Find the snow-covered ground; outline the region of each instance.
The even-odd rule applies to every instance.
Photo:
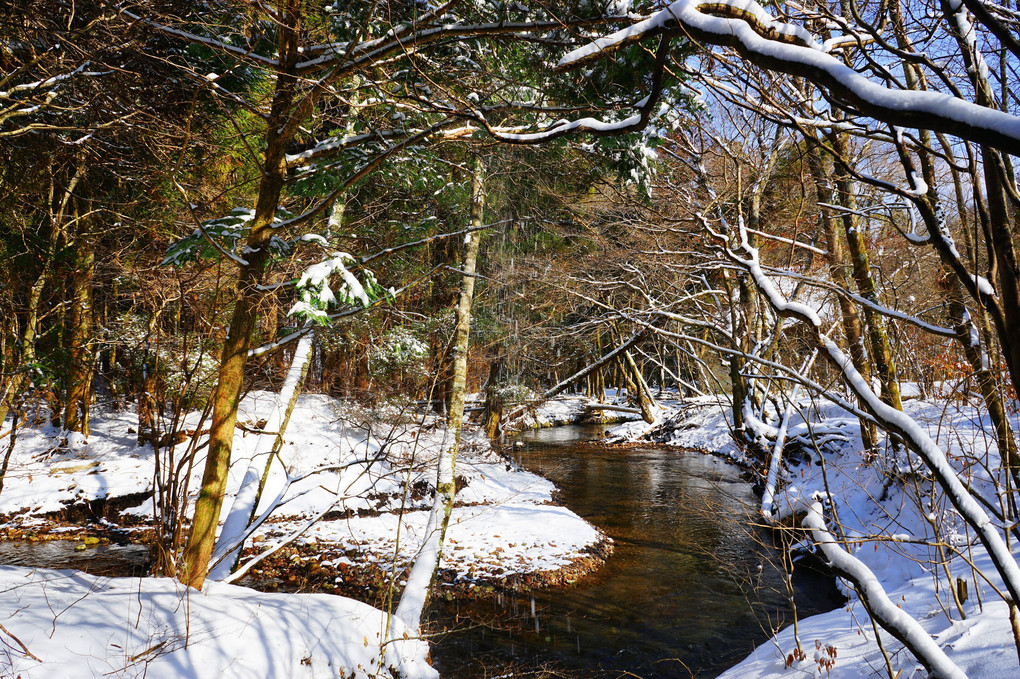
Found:
[[[0,578],[0,676],[136,676],[140,667],[150,676],[347,676],[372,671],[387,619],[384,613],[341,597],[258,593],[213,582],[205,592],[188,594],[166,579],[107,579],[76,573],[3,567]],[[445,429],[433,418],[390,412],[358,413],[325,396],[304,395],[295,410],[281,455],[288,469],[277,463],[264,491],[262,510],[271,498],[282,497],[282,505],[251,539],[247,559],[325,514],[293,542],[322,567],[347,570],[367,565],[400,574],[420,546],[435,477],[434,458],[447,443]],[[573,513],[550,502],[554,485],[503,460],[478,434],[467,434],[457,465],[459,491],[445,550],[446,581],[470,587],[476,582],[553,571],[583,560],[605,536]],[[151,495],[155,465],[151,449],[136,444],[136,417],[130,412],[97,413],[88,445],[73,451],[58,449],[59,433],[45,426],[20,429],[0,500],[0,513],[9,517],[5,528],[45,527],[46,513],[99,500]],[[223,512],[225,518],[261,435],[255,431],[274,404],[273,394],[255,392],[243,402]],[[409,676],[430,676],[426,645],[408,642],[391,650],[385,660]],[[125,512],[143,525],[153,517],[152,500],[147,498]],[[190,491],[197,492],[202,460],[195,464]],[[196,415],[191,415],[183,428],[201,428]],[[186,441],[173,450],[176,460],[186,453]]]
[[[99,578],[75,571],[36,570],[6,566],[0,568],[0,676],[28,679],[92,679],[96,677],[146,677],[150,679],[196,679],[219,677],[297,679],[335,677],[356,678],[395,676],[423,679],[439,677],[427,662],[428,646],[424,640],[403,637],[401,623],[366,604],[327,594],[264,594],[245,588],[212,582],[201,594],[167,578]],[[387,638],[387,624],[391,625],[393,641],[380,653],[380,639]]]
[[[173,580],[96,578],[78,573],[2,567],[0,581],[0,676],[69,676],[213,676],[368,676],[381,665],[397,667],[408,676],[434,676],[424,659],[428,647],[414,640],[389,645],[386,658],[380,662],[379,639],[385,637],[386,615],[342,597],[319,595],[273,595],[213,582],[205,592],[186,595]],[[791,423],[785,480],[779,501],[806,498],[827,487],[841,526],[857,557],[875,573],[893,602],[915,619],[970,677],[1020,677],[1007,607],[991,588],[999,583],[986,555],[951,508],[901,459],[895,480],[884,473],[890,461],[862,457],[857,420],[833,405],[808,405]],[[297,540],[319,565],[339,569],[406,564],[420,543],[433,475],[428,463],[443,442],[443,429],[428,419],[387,424],[343,410],[331,398],[303,396],[284,449],[292,478],[279,519],[264,525],[251,548],[258,552],[331,506],[333,519],[313,525]],[[560,568],[581,557],[601,535],[572,513],[551,504],[551,483],[513,468],[472,436],[457,465],[461,485],[446,548],[450,580],[464,583]],[[135,443],[133,414],[109,413],[98,417],[87,450],[54,453],[55,432],[42,428],[22,431],[0,499],[0,512],[12,516],[10,524],[31,525],[65,504],[150,491],[153,468],[151,452]],[[890,634],[875,629],[853,594],[846,607],[799,622],[800,655],[792,627],[780,632],[724,677],[878,676],[924,677],[915,659]],[[999,467],[990,425],[973,405],[949,398],[937,403],[915,398],[904,407],[947,450],[961,477],[994,502],[988,476]],[[743,454],[732,443],[724,404],[707,399],[684,402],[654,435],[678,446],[698,448],[740,460]],[[237,489],[259,434],[239,429],[230,489]],[[271,394],[256,394],[246,401],[242,419],[253,426],[271,406]],[[543,421],[568,416],[578,405],[552,404]],[[959,579],[966,581],[968,598],[958,607],[951,594]],[[959,557],[943,562],[940,555],[952,546],[964,552],[974,565]],[[269,498],[285,487],[280,473],[265,490]],[[633,436],[648,426],[634,422],[615,433]],[[151,501],[131,510],[141,518],[151,517]],[[313,468],[329,468],[312,477],[296,478]]]
[[[950,505],[919,475],[909,471],[914,460],[900,460],[895,480],[882,472],[892,466],[892,461],[863,457],[857,419],[833,405],[804,403],[802,413],[811,415],[792,419],[785,484],[777,500],[792,502],[827,490],[834,501],[833,513],[826,514],[831,528],[835,516],[853,546],[853,555],[873,571],[895,605],[918,621],[954,662],[970,677],[1020,677],[1020,669],[1006,605],[991,587],[1001,585],[988,557]],[[848,590],[851,602],[843,608],[798,622],[797,631],[803,655],[798,654],[792,626],[784,630],[723,676],[729,678],[811,676],[844,678],[897,676],[901,679],[928,676],[907,649],[887,632],[879,630],[881,644],[888,656],[888,667],[871,622],[860,601]],[[936,403],[918,399],[905,402],[905,410],[947,451],[961,478],[993,502],[999,502],[987,479],[999,469],[992,426],[972,404],[953,399]],[[739,460],[743,456],[734,444],[726,417],[727,407],[707,400],[687,403],[662,436],[674,445],[708,450]],[[959,609],[951,594],[958,578],[966,582],[968,597]],[[952,546],[964,554],[948,560],[941,557]],[[809,432],[820,445],[821,459],[810,442]]]
[[[516,420],[510,425],[513,430],[544,428],[575,423],[585,414],[585,407],[592,400],[582,395],[564,395],[546,402],[535,408],[529,408]]]

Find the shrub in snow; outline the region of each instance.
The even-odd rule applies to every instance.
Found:
[[[120,314],[109,327],[110,343],[118,347],[122,357],[119,363],[125,370],[124,379],[127,383],[120,386],[123,393],[134,394],[148,377],[157,393],[152,394],[158,404],[167,403],[180,403],[184,410],[201,408],[211,392],[213,378],[219,366],[211,351],[186,340],[182,342],[179,338],[160,336],[150,336],[147,319],[137,313]]]
[[[378,284],[373,273],[365,268],[360,281],[353,271],[358,263],[353,256],[345,252],[334,252],[330,257],[307,268],[296,283],[300,298],[290,309],[289,315],[319,324],[328,324],[330,319],[325,311],[336,306],[347,306],[360,305],[367,308],[375,300],[384,297],[389,293]],[[334,282],[334,278],[338,280],[339,286]]]
[[[496,392],[496,396],[499,402],[506,404],[517,403],[523,403],[537,399],[537,394],[525,385],[519,384],[507,384],[505,385],[500,385]]]
[[[427,344],[418,338],[406,327],[396,327],[383,334],[378,344],[371,347],[369,351],[369,357],[370,369],[374,377],[385,377],[416,368],[424,370],[424,361],[429,357],[429,348]]]

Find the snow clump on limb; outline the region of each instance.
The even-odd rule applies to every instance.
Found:
[[[329,321],[327,310],[335,306],[360,304],[363,308],[370,306],[374,300],[385,294],[372,272],[366,269],[362,274],[363,281],[359,281],[357,276],[351,270],[358,262],[351,254],[344,252],[334,252],[330,258],[310,266],[305,270],[296,284],[300,297],[287,314],[323,325]],[[334,290],[330,280],[335,276],[340,276],[340,286]]]

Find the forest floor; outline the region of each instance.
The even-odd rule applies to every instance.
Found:
[[[100,578],[77,572],[0,566],[0,620],[0,676],[45,677],[139,676],[165,677],[257,676],[261,677],[368,676],[391,666],[407,677],[432,676],[425,643],[410,639],[384,645],[386,657],[380,660],[380,638],[404,636],[381,610],[345,598],[293,592],[330,592],[381,605],[391,591],[398,591],[421,542],[432,497],[436,454],[447,443],[445,427],[433,416],[417,416],[391,408],[358,412],[324,396],[305,395],[296,407],[281,454],[288,471],[276,464],[262,497],[283,499],[280,508],[250,539],[244,561],[300,534],[253,568],[242,582],[277,595],[215,582],[198,595],[165,578]],[[485,596],[497,589],[524,589],[572,581],[597,567],[612,549],[607,537],[572,512],[552,503],[553,483],[518,468],[494,452],[483,436],[467,431],[457,464],[458,500],[451,517],[438,596]],[[151,446],[137,444],[137,417],[130,411],[96,413],[88,444],[74,449],[60,446],[60,433],[42,424],[18,429],[0,500],[0,531],[7,540],[78,539],[85,551],[98,541],[152,541],[156,518],[152,498],[155,457]],[[273,394],[255,392],[244,401],[236,438],[224,517],[262,436],[258,431],[274,402]],[[173,468],[186,454],[187,441],[160,451],[162,469]],[[195,493],[201,471],[200,460],[191,471],[189,491]],[[182,429],[202,429],[196,413],[188,417]],[[310,622],[299,634],[292,633],[295,615]],[[358,623],[335,625],[323,633],[331,618]]]
[[[0,566],[0,672],[0,676],[45,677],[139,676],[168,677],[257,676],[261,677],[376,676],[392,669],[406,677],[433,677],[426,642],[407,637],[380,609],[338,595],[267,593],[217,582],[190,594],[169,578],[99,578],[79,572]],[[805,404],[791,423],[781,500],[827,492],[832,501],[828,516],[856,546],[855,556],[874,571],[891,599],[920,623],[970,677],[1020,677],[1007,607],[992,589],[999,583],[987,556],[952,509],[934,493],[915,459],[863,456],[857,420],[836,407]],[[332,592],[374,602],[384,599],[393,581],[398,589],[421,538],[434,475],[430,463],[446,435],[436,419],[397,412],[354,412],[323,396],[304,396],[295,412],[283,452],[292,473],[329,467],[315,476],[293,481],[277,517],[263,526],[251,541],[245,559],[263,551],[329,508],[324,518],[251,572],[261,589]],[[552,501],[553,484],[505,461],[478,435],[470,435],[458,464],[458,506],[454,509],[439,597],[483,595],[498,587],[527,587],[569,581],[598,565],[611,547],[602,533]],[[73,451],[59,448],[58,433],[43,426],[20,429],[0,499],[1,528],[9,538],[85,537],[139,540],[152,533],[153,450],[138,446],[133,413],[111,412],[97,415],[89,446]],[[779,632],[723,677],[870,676],[924,677],[926,673],[896,639],[875,629],[852,591],[847,605]],[[995,499],[989,480],[999,466],[990,425],[974,404],[959,398],[907,400],[905,410],[940,443],[972,488]],[[704,450],[743,463],[749,462],[731,437],[724,404],[712,399],[672,402],[654,426],[635,421],[613,428],[616,441],[646,441]],[[256,393],[246,400],[231,475],[231,492],[238,487],[273,395]],[[572,417],[584,403],[577,399],[538,412],[539,421]],[[267,498],[284,488],[281,474],[267,483]],[[967,599],[957,604],[958,579],[967,582]]]

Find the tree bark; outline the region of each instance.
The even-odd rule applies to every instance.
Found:
[[[415,560],[395,614],[409,629],[416,630],[420,627],[422,614],[430,596],[441,561],[444,541],[454,503],[456,490],[455,474],[456,460],[459,450],[464,416],[471,315],[473,301],[475,276],[481,231],[466,234],[460,294],[456,314],[457,319],[453,349],[451,395],[447,423],[448,430],[452,437],[452,445],[440,452],[435,497],[425,533],[425,541]],[[476,155],[473,160],[470,218],[472,228],[483,225],[484,199],[484,168],[481,158]]]
[[[51,177],[49,192],[49,203],[50,207],[49,224],[50,228],[46,252],[43,257],[39,273],[30,289],[26,305],[26,316],[22,331],[20,355],[12,366],[13,374],[0,398],[0,427],[5,420],[13,404],[27,384],[36,359],[36,343],[39,330],[42,294],[48,282],[53,268],[60,239],[64,232],[68,206],[74,191],[83,175],[80,168],[69,181],[57,203],[55,179]]]
[[[1020,452],[1002,400],[997,381],[990,368],[987,354],[991,331],[984,308],[979,306],[972,310],[967,308],[964,287],[953,267],[946,266],[945,273],[949,283],[949,315],[957,331],[957,337],[973,372],[995,433],[1000,453],[1014,477],[1014,488],[1020,488]],[[953,175],[957,206],[963,234],[966,253],[972,253],[974,249],[967,226],[966,200],[959,174],[954,171]]]
[[[91,234],[84,232],[76,241],[75,268],[72,277],[70,328],[68,340],[70,361],[67,379],[67,390],[64,406],[63,430],[70,434],[79,434],[86,440],[90,433],[90,422],[89,418],[95,360],[93,348],[93,280],[95,268],[95,240]]]
[[[837,192],[840,203],[847,210],[842,213],[841,217],[852,266],[852,275],[861,296],[873,303],[880,304],[877,287],[871,274],[866,242],[855,214],[857,204],[852,182],[847,172],[837,166],[835,171]],[[880,396],[885,403],[898,410],[903,410],[895,364],[883,316],[869,307],[865,307],[864,313],[871,355],[881,387]],[[836,152],[844,159],[848,159],[846,143],[842,135],[835,133],[829,137]]]
[[[657,417],[657,406],[649,388],[631,354],[628,350],[624,354],[625,363],[629,370],[635,386],[635,397],[637,401],[644,421],[650,424],[655,422]]]
[[[490,363],[488,376],[486,382],[486,392],[484,410],[482,418],[483,425],[486,435],[491,441],[500,437],[502,433],[501,423],[503,414],[504,405],[500,390],[506,367],[506,358],[501,349],[496,358]]]
[[[230,326],[222,350],[217,382],[213,395],[213,411],[208,449],[201,487],[183,559],[182,583],[201,589],[207,574],[226,486],[234,432],[248,354],[255,322],[258,303],[262,296],[258,289],[268,262],[268,248],[285,178],[284,158],[289,137],[280,136],[285,132],[297,80],[291,73],[298,56],[301,4],[299,0],[287,0],[279,29],[279,51],[281,62],[266,131],[267,143],[255,211],[245,249],[246,261],[240,268]]]
[[[241,554],[245,535],[255,516],[266,480],[275,455],[281,450],[284,436],[301,390],[301,385],[307,373],[315,336],[314,329],[309,329],[305,335],[298,341],[287,376],[264,427],[248,468],[226,518],[214,551],[215,562],[210,569],[208,577],[214,580],[225,580],[234,569]]]
[[[857,308],[852,301],[843,295],[836,295],[841,314],[841,324],[854,366],[865,379],[870,381],[871,373],[866,354],[862,329],[862,321]],[[837,229],[831,216],[825,208],[820,208],[819,218],[825,237],[830,276],[835,284],[846,290],[850,291],[850,282],[846,274],[846,257]],[[833,203],[833,190],[827,179],[821,156],[816,146],[812,145],[808,155],[808,164],[816,189],[816,193],[819,202]],[[864,450],[877,452],[877,434],[874,423],[862,417],[859,421]]]

